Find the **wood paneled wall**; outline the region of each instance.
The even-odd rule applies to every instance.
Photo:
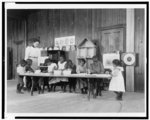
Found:
[[[138,91],[143,91],[144,89],[144,83],[146,82],[144,82],[146,79],[146,75],[144,79],[145,70],[146,60],[145,62],[146,57],[145,54],[144,50],[145,52],[145,46],[146,48],[145,44],[146,40],[145,42],[145,34],[144,36],[145,32],[144,26],[145,22],[144,23],[145,19],[144,17],[145,12],[144,9],[135,9],[135,53],[137,53],[138,54],[137,59],[137,66],[135,68],[135,90]]]
[[[60,9],[56,9],[54,10],[41,10],[35,14],[35,13],[29,15],[28,20],[28,39],[32,38],[33,37],[40,37],[41,42],[41,46],[46,46],[46,47],[55,45],[54,44],[54,40],[56,37],[60,37],[74,35],[76,36],[76,45],[77,45],[85,38],[87,38],[91,40],[97,41],[97,42],[99,46],[100,42],[99,44],[101,37],[99,28],[104,27],[106,27],[121,24],[125,24],[125,9],[112,9],[108,10],[88,9],[69,9],[71,10],[64,9],[58,10]],[[71,51],[73,52],[69,52],[70,59],[72,59],[74,63],[75,61],[76,51]],[[98,53],[100,53],[100,50],[98,50]]]
[[[25,25],[23,20],[20,20],[8,17],[7,20],[7,75],[8,79],[11,79],[16,77],[16,66],[22,58],[23,59],[24,59],[25,47]]]
[[[102,15],[101,20],[101,27],[107,27],[116,25],[125,24],[126,24],[126,10],[124,9],[102,9],[101,12],[101,17]]]

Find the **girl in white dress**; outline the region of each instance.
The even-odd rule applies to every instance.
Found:
[[[68,83],[68,78],[52,78],[49,82],[49,83],[52,87],[51,86],[51,90],[54,90],[55,92],[56,85],[61,85],[62,91],[66,92],[64,91],[66,91],[66,83]],[[67,61],[66,63],[65,58],[64,56],[60,56],[58,63],[58,70],[62,70],[60,71],[64,72],[62,71],[66,69],[66,65]]]
[[[116,99],[118,100],[122,100],[122,96],[124,91],[125,93],[124,79],[122,74],[123,68],[122,66],[121,68],[121,64],[119,60],[115,59],[114,61],[113,59],[113,69],[111,74],[112,76],[112,78],[109,85],[109,91],[114,91],[117,95]]]

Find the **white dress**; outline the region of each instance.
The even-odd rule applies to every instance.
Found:
[[[48,66],[48,72],[51,72],[55,69],[53,68],[57,68],[57,67],[56,63],[50,63],[52,64]]]
[[[32,60],[32,66],[31,66],[33,70],[36,70],[38,67],[38,58],[40,55],[40,48],[35,48],[32,46],[28,46],[25,51],[25,60],[30,59]]]
[[[52,78],[49,82],[49,84],[54,84],[62,81],[63,82],[68,82],[68,78]],[[58,63],[58,70],[64,70],[65,68],[65,66],[67,62],[60,63],[60,60]]]
[[[116,91],[121,92],[125,92],[124,79],[122,74],[123,68],[121,67],[117,67],[113,69],[112,72],[112,78],[109,85],[109,91]]]

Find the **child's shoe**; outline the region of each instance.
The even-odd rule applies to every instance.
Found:
[[[23,92],[20,91],[17,93],[21,94],[25,94]]]

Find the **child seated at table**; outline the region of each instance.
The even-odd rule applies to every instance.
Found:
[[[80,58],[79,63],[77,67],[76,71],[78,74],[82,73],[86,73],[86,64],[84,63],[86,63],[85,59],[81,59]],[[87,79],[81,78],[83,79],[80,79],[78,80],[81,91],[82,94],[86,94],[87,92]],[[80,85],[81,85],[81,86],[80,87]]]
[[[75,74],[76,72],[76,65],[72,63],[74,62],[70,61],[72,60],[68,60],[66,66],[65,65],[66,70],[70,70],[71,72],[71,74]],[[74,93],[76,89],[76,82],[77,84],[76,78],[68,78],[69,82],[69,92],[72,92],[71,88],[72,90],[73,88]]]
[[[52,89],[55,91],[56,86],[59,85],[60,85],[63,92],[67,91],[66,90],[66,86],[68,82],[68,78],[61,78],[57,77],[59,78],[53,78],[53,79],[49,81],[49,85],[50,83],[52,85]],[[61,70],[63,73],[63,70],[65,70],[66,63],[67,63],[65,59],[65,56],[61,55],[58,62],[58,70]]]
[[[47,68],[48,66],[47,71],[49,73],[53,73],[55,69],[56,71],[57,69],[57,64],[55,63],[50,59],[48,59],[47,62]],[[54,78],[45,78],[44,84],[45,83],[47,83],[49,87],[49,80],[50,81]],[[54,85],[52,84],[51,83],[50,88],[48,87],[48,91],[51,91],[52,90]]]
[[[91,64],[90,65],[90,73],[93,74],[100,74],[104,73],[104,69],[103,64],[99,61],[97,56],[93,56],[92,61],[93,59],[93,63]],[[101,96],[101,92],[103,85],[103,79],[94,79],[90,80],[91,87],[93,91],[92,90],[94,97],[95,97],[99,95]]]
[[[57,69],[57,64],[52,62],[53,61],[49,59],[48,64],[47,62],[48,69],[48,73],[53,73],[55,69],[56,71]]]
[[[25,60],[21,60],[19,65],[17,67],[17,79],[18,77],[17,91],[16,92],[20,94],[22,94],[24,93],[20,91],[22,90],[24,84],[23,81],[23,77],[25,76],[21,76],[18,74],[22,74],[25,73],[25,68],[26,64],[27,64]]]
[[[24,90],[28,89],[26,90],[30,91],[31,87],[32,79],[32,77],[28,76],[26,76],[24,80]],[[32,60],[30,59],[28,59],[26,60],[27,64],[25,68],[25,71],[29,73],[34,73],[34,70],[31,68],[32,64]]]
[[[46,59],[43,65],[43,68],[41,68],[41,72],[44,73],[52,73],[53,71],[53,70],[57,69],[57,65],[56,64],[52,62],[52,60],[48,58],[49,59]],[[49,79],[51,79],[47,77],[44,77],[40,78],[40,79],[39,83],[40,81],[40,85],[42,89],[42,93],[44,93],[45,86],[47,86],[48,90],[48,93],[50,91],[49,84]]]

